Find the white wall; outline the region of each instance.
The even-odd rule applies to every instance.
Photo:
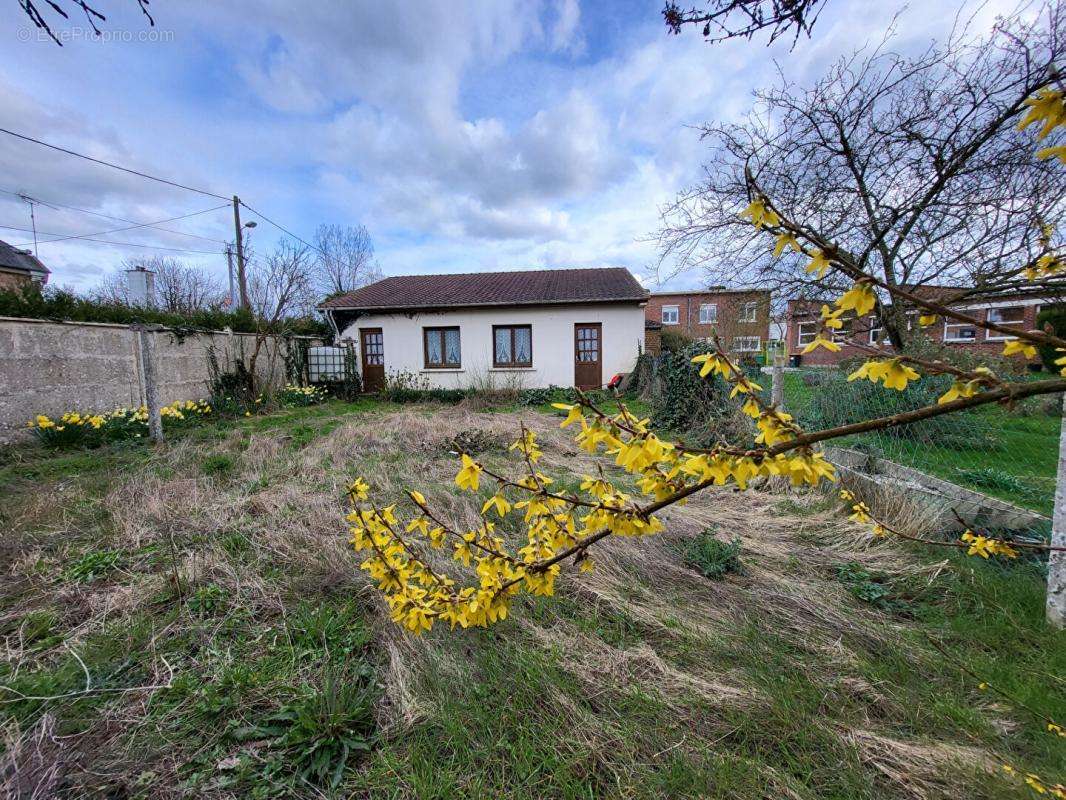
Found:
[[[492,308],[420,313],[372,314],[359,318],[341,333],[341,338],[354,340],[360,361],[359,328],[381,328],[383,335],[386,375],[406,371],[425,378],[431,387],[464,388],[492,381],[495,386],[517,385],[523,388],[574,385],[574,323],[602,323],[602,379],[605,384],[614,374],[632,371],[638,352],[644,348],[644,314],[643,305],[619,304]],[[532,325],[532,368],[497,369],[493,367],[492,325]],[[424,369],[423,327],[459,326],[461,341],[461,370]]]

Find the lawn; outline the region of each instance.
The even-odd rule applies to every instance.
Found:
[[[838,440],[840,446],[866,446],[888,459],[1050,516],[1053,511],[1061,416],[1042,411],[1045,399],[1025,402],[1020,409],[1011,410],[996,406],[981,408],[967,414],[971,447],[962,439],[943,445],[933,438],[908,438],[874,433]],[[803,412],[810,409],[819,391],[832,391],[832,386],[806,385],[801,372],[785,372],[785,406],[802,420]]]
[[[546,468],[571,489],[594,465],[543,410],[424,405],[399,407],[368,400],[311,407],[188,429],[157,450],[138,443],[85,452],[49,453],[33,446],[7,448],[0,463],[3,570],[0,586],[0,717],[5,742],[0,777],[9,796],[195,798],[291,797],[474,798],[1009,798],[1030,796],[999,769],[1004,761],[1054,780],[1066,780],[1064,746],[1021,706],[979,688],[958,664],[1057,719],[1066,718],[1066,637],[1043,623],[1043,578],[1032,563],[1007,567],[872,540],[821,494],[710,491],[665,514],[666,533],[650,539],[610,541],[599,552],[594,573],[565,569],[555,597],[517,600],[512,616],[490,630],[435,631],[418,640],[393,627],[346,543],[344,489],[352,477],[364,476],[381,499],[401,501],[403,487],[419,487],[433,505],[470,525],[481,501],[454,488],[456,436],[488,463],[510,472],[507,448],[522,421],[541,434]],[[740,541],[740,550],[712,545],[707,537]]]

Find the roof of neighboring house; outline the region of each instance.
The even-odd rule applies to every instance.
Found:
[[[707,296],[727,294],[770,294],[771,290],[767,288],[729,288],[720,286],[699,290],[668,291],[662,292],[651,292],[650,297],[671,297],[694,296]]]
[[[18,249],[5,242],[0,241],[0,268],[20,270],[43,275],[49,275],[51,271],[29,251]]]
[[[626,268],[588,268],[574,269],[419,275],[389,277],[349,293],[325,301],[318,307],[326,309],[375,310],[613,302],[645,302],[649,295]]]

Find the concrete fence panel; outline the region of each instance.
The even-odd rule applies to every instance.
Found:
[[[143,403],[144,394],[137,353],[136,333],[131,326],[105,323],[61,322],[0,317],[0,441],[9,441],[25,430],[27,422],[39,413],[54,416],[69,410],[99,412]],[[163,329],[152,332],[161,403],[207,397],[210,379],[209,354],[213,352],[222,369],[239,359],[247,366],[256,344],[256,335],[225,332],[189,332]],[[264,384],[281,385],[286,378],[286,342],[281,336],[265,338],[256,362],[256,373]],[[309,344],[322,344],[322,340],[312,337],[293,337]]]

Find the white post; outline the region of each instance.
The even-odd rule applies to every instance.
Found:
[[[1046,611],[1047,620],[1052,627],[1059,629],[1066,627],[1066,551],[1060,550],[1049,553]],[[1054,547],[1066,547],[1066,392],[1063,396],[1063,415],[1060,427],[1059,455],[1051,543]]]
[[[152,442],[157,443],[163,443],[163,435],[156,374],[154,360],[152,332],[139,325],[134,328],[137,332],[141,367],[144,383],[145,403],[148,415],[149,435]]]
[[[776,354],[772,356],[771,402],[778,410],[784,410],[783,383],[783,373],[782,356]]]

